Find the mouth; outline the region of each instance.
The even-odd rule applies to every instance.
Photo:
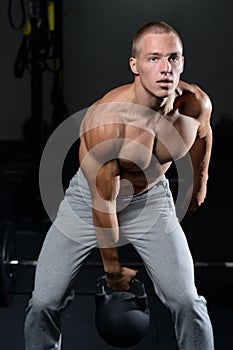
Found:
[[[163,79],[159,80],[156,82],[159,86],[163,88],[168,88],[171,84],[172,86],[173,81],[169,79]]]

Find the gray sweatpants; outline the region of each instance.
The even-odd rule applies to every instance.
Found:
[[[168,184],[168,180],[164,177],[159,183],[146,193],[138,196],[118,198],[118,215],[120,230],[120,244],[132,243],[142,259],[148,274],[153,283],[155,291],[161,300],[171,311],[173,319],[177,341],[180,349],[189,350],[214,350],[213,334],[205,299],[197,294],[194,281],[194,275],[193,262],[185,236],[176,216],[172,195]],[[74,297],[74,284],[77,280],[79,271],[89,254],[97,245],[92,216],[91,199],[86,180],[80,169],[72,180],[58,211],[57,217],[47,234],[38,261],[35,277],[35,285],[31,300],[29,301],[25,323],[25,340],[26,350],[38,350],[61,349],[61,338],[60,317],[62,312]]]

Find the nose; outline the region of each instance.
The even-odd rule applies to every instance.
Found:
[[[167,75],[171,73],[171,65],[169,61],[166,57],[165,57],[161,59],[161,73]]]

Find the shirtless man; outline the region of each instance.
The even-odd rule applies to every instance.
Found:
[[[118,246],[127,242],[131,243],[140,255],[157,294],[163,303],[171,310],[179,349],[190,350],[214,350],[212,327],[204,298],[198,295],[194,283],[194,274],[192,258],[182,229],[176,216],[174,203],[165,174],[171,163],[189,152],[193,168],[193,186],[188,210],[195,211],[205,200],[212,141],[210,122],[212,107],[209,97],[198,86],[180,81],[180,75],[183,70],[184,62],[182,42],[177,32],[163,21],[148,24],[137,32],[133,41],[130,65],[134,78],[134,82],[112,90],[88,109],[82,124],[80,143],[80,169],[71,181],[64,200],[61,204],[57,217],[46,237],[39,259],[36,272],[34,293],[28,307],[25,325],[26,350],[61,349],[60,314],[74,296],[72,290],[80,268],[91,251],[98,245],[100,250],[108,286],[117,290],[127,290],[137,271],[121,266],[118,256]]]

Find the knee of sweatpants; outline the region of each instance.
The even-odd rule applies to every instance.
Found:
[[[173,314],[187,314],[185,315],[200,313],[201,309],[203,312],[206,308],[206,301],[204,297],[196,294],[182,294],[174,301],[170,304],[171,309]]]
[[[66,294],[67,295],[59,296],[55,294],[57,293],[45,294],[42,295],[34,292],[30,301],[29,302],[28,309],[27,311],[31,310],[30,311],[37,314],[44,314],[49,313],[60,312],[64,310],[74,298],[75,294],[75,292],[73,289]]]

